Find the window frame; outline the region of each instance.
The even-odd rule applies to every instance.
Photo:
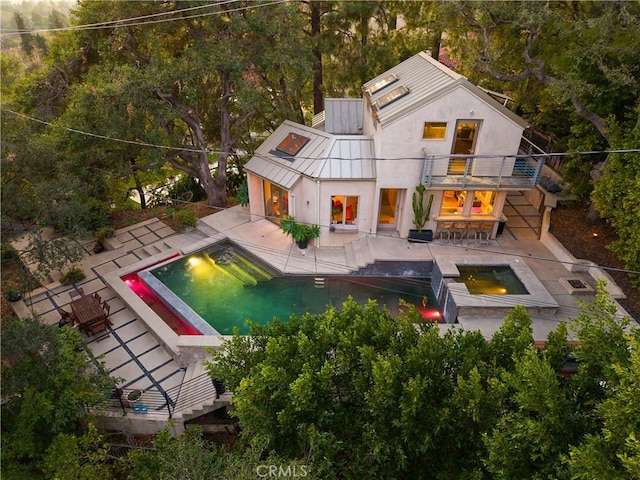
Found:
[[[359,196],[353,195],[330,195],[331,205],[331,225],[332,229],[346,229],[350,230],[357,229],[358,222]],[[336,202],[340,202],[340,207],[336,207]],[[349,219],[350,215],[354,218]],[[339,212],[336,210],[340,208]]]
[[[297,155],[300,151],[310,140],[309,138],[297,133],[293,132],[289,132],[287,136],[278,145],[275,150],[278,152],[293,156]]]
[[[446,140],[447,128],[447,122],[424,122],[423,133],[423,140],[432,140],[439,141]],[[441,137],[440,136],[436,137],[435,136],[431,137],[427,137],[427,130],[433,131],[434,128],[440,129],[441,128],[443,129],[443,133]]]

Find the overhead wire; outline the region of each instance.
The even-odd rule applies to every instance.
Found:
[[[62,27],[51,29],[23,30],[18,30],[4,33],[0,33],[0,36],[5,36],[56,32],[67,31],[77,31],[94,30],[106,28],[118,28],[145,25],[203,17],[231,13],[265,7],[277,4],[283,3],[287,0],[278,0],[267,2],[256,0],[256,5],[205,13],[188,16],[182,16],[175,18],[164,19],[135,23],[122,23],[135,20],[167,15],[171,15],[197,9],[209,8],[236,2],[240,0],[228,0],[219,2],[176,10],[164,12],[137,17],[128,18],[75,26]]]
[[[199,149],[193,149],[185,147],[173,147],[165,145],[134,141],[88,132],[82,130],[53,123],[4,107],[0,107],[0,109],[34,122],[61,129],[74,133],[116,142],[148,147],[191,152],[198,153],[204,152]],[[494,158],[499,157],[520,158],[583,155],[608,154],[619,154],[636,153],[640,152],[640,148],[636,149],[616,149],[592,151],[556,152],[545,154],[519,154],[515,155],[497,154],[489,154],[473,155],[474,158]],[[319,161],[332,160],[339,160],[399,161],[412,160],[421,161],[425,161],[425,156],[409,157],[411,156],[395,157],[347,157],[325,156],[306,157],[297,155],[299,156],[289,157],[293,160],[315,160]],[[238,156],[254,156],[265,159],[270,159],[270,157],[257,151],[244,153],[236,151],[228,152],[218,150],[206,149],[206,153],[211,154],[229,153]],[[451,154],[428,154],[428,158],[452,158]]]

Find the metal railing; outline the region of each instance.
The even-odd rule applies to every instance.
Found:
[[[490,155],[426,155],[424,159],[422,177],[422,182],[426,187],[461,188],[480,187],[484,189],[491,188],[502,188],[527,189],[534,188],[536,184],[545,161],[545,156],[517,155],[506,155],[502,156]]]
[[[161,390],[156,387],[152,387],[143,391],[139,399],[135,401],[128,400],[128,395],[132,390],[123,390],[121,395],[115,395],[108,401],[99,406],[111,410],[118,409],[125,413],[144,414],[148,413],[165,414],[171,419],[176,412],[185,412],[202,407],[213,406],[225,389],[220,382],[212,380],[210,376],[206,373],[166,390]]]

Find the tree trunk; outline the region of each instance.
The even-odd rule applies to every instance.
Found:
[[[318,114],[324,110],[323,83],[323,76],[322,53],[319,46],[320,24],[320,11],[315,2],[311,2],[311,35],[313,46],[313,51],[316,61],[313,66],[313,92],[314,114]]]
[[[230,109],[231,87],[231,82],[229,72],[220,68],[219,72],[222,90],[221,107],[221,124],[220,137],[221,143],[218,158],[217,172],[215,181],[216,189],[216,197],[214,206],[226,207],[226,193],[227,165],[232,143],[231,134],[231,113]]]
[[[137,172],[136,163],[135,159],[131,157],[130,162],[132,166],[132,177],[133,175],[135,185],[134,189],[138,192],[140,200],[140,205],[143,210],[147,208],[145,195],[144,193],[144,189],[141,183]]]

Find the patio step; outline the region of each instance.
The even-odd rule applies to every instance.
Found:
[[[369,237],[365,237],[345,245],[345,252],[346,262],[350,269],[357,270],[375,262],[373,255]]]

